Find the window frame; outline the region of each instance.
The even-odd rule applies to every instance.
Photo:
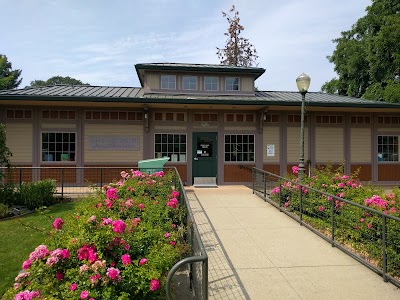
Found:
[[[173,75],[165,74],[160,76],[160,87],[161,89],[172,90],[176,90],[176,75]],[[172,86],[173,83],[173,88]],[[171,80],[172,79],[174,80]]]
[[[256,159],[255,155],[256,145],[255,134],[239,133],[241,134],[224,134],[224,162],[229,163],[241,162],[242,163],[255,163],[255,159]],[[236,160],[232,160],[232,147],[227,145],[234,145],[239,143],[241,144],[241,152],[236,152]],[[238,160],[238,154],[241,154],[242,159]],[[247,142],[244,142],[244,136],[248,137],[247,138]],[[235,136],[235,142],[233,142],[232,136]],[[239,135],[241,142],[237,142]],[[245,154],[247,155],[247,160],[244,160]],[[227,136],[229,136],[229,142],[227,142]],[[247,151],[245,151],[245,145],[247,145]],[[227,155],[229,155],[229,160],[227,160]],[[252,161],[250,159],[252,155]],[[229,151],[226,149],[229,148]],[[252,148],[252,152],[250,149]]]
[[[77,163],[77,145],[78,141],[77,136],[77,131],[41,131],[40,156],[41,163]],[[46,143],[44,140],[44,134],[54,134],[54,141],[51,143],[50,138]],[[53,159],[45,159],[45,154],[52,155]],[[66,134],[70,135],[67,142],[63,141]],[[68,154],[68,159],[62,159],[62,155]],[[56,136],[61,134],[61,140],[59,143]],[[54,150],[51,150],[50,144],[54,142]],[[61,144],[61,150],[57,150],[57,144]],[[68,144],[68,150],[63,150],[66,143]],[[72,133],[74,135],[74,139],[72,142],[70,139]],[[73,150],[71,150],[71,144],[75,145]],[[47,153],[44,147],[47,143]],[[71,154],[73,155],[73,159],[71,159]],[[57,160],[58,156],[61,159]],[[47,157],[50,158],[50,156]]]
[[[204,91],[208,91],[212,92],[219,91],[219,77],[217,76],[204,76]],[[216,82],[207,82],[207,79],[216,79]],[[209,88],[208,90],[207,86],[214,87],[212,86],[216,86],[216,89]]]
[[[170,162],[181,163],[187,163],[187,159],[188,155],[187,150],[188,144],[187,133],[154,133],[154,158],[170,157]],[[172,155],[177,155],[177,159],[175,160],[172,159]],[[179,142],[175,141],[176,136],[179,136]],[[175,145],[177,145],[179,150],[177,152],[175,149]],[[166,136],[166,142],[163,141],[163,136]],[[172,136],[172,142],[170,142],[169,136]],[[157,135],[161,135],[159,139],[157,139]],[[182,151],[182,145],[184,145],[184,151]],[[184,137],[184,142],[182,142],[182,137]],[[160,147],[160,149],[157,149],[158,144]],[[171,144],[172,150],[170,151],[170,146]],[[164,144],[165,146],[165,152],[164,149]]]
[[[183,76],[182,77],[182,90],[188,90],[192,91],[194,90],[198,90],[198,77],[193,75],[185,75]],[[191,81],[191,79],[194,79],[194,82]],[[185,87],[186,84],[188,84],[188,87]],[[186,80],[189,80],[187,83]],[[191,86],[194,85],[194,88]]]
[[[240,91],[240,77],[225,77],[225,91],[229,91],[233,92]],[[228,82],[232,79],[237,80],[237,83],[233,82],[232,83]],[[234,89],[234,86],[237,86],[237,89]],[[229,87],[231,88],[228,88]]]
[[[377,159],[379,163],[387,163],[400,162],[400,156],[399,149],[400,151],[399,143],[400,137],[399,135],[391,134],[387,135],[381,134],[377,136]],[[392,137],[393,138],[393,142],[389,142]],[[392,159],[396,156],[396,160]],[[382,141],[380,143],[380,139],[381,137]],[[384,151],[384,149],[385,148],[388,150]]]

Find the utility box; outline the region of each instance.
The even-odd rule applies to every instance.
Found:
[[[171,158],[168,157],[165,157],[161,158],[151,159],[138,161],[138,166],[141,172],[151,174],[156,172],[163,171],[164,166],[166,162]]]

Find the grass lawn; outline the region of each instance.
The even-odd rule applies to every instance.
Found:
[[[76,202],[57,203],[45,209],[40,210],[28,215],[8,220],[0,220],[0,298],[10,286],[11,288],[15,278],[21,270],[22,263],[27,259],[29,254],[39,245],[45,242],[49,232],[52,227],[53,220],[58,217],[62,218],[74,211]]]

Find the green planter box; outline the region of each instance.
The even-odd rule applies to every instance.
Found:
[[[144,160],[138,162],[138,166],[141,172],[145,173],[149,173],[149,174],[161,171],[163,171],[164,166],[166,162],[171,158],[168,157],[164,157],[162,158],[158,158],[154,159]]]

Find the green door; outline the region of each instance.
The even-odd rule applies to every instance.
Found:
[[[217,132],[197,132],[193,134],[193,152],[192,177],[217,177],[217,155],[218,151],[217,144]]]

